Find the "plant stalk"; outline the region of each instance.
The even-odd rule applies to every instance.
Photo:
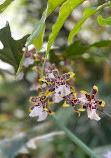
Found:
[[[85,144],[73,133],[66,127],[62,124],[63,123],[59,121],[61,120],[57,120],[54,116],[50,115],[51,119],[53,120],[55,124],[61,128],[72,141],[78,146],[86,153],[93,158],[100,158],[100,156],[98,155],[91,149]]]

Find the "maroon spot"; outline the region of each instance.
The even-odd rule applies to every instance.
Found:
[[[33,108],[35,107],[31,107],[31,110],[35,109]]]
[[[34,98],[32,98],[31,101],[34,102],[37,100]]]
[[[44,94],[42,97],[41,95],[41,100],[47,99],[46,98],[46,96]]]
[[[94,95],[93,96],[92,94],[91,99],[94,99]]]
[[[83,105],[83,109],[86,109],[88,107],[85,105]]]
[[[100,106],[102,103],[102,101],[99,101]]]
[[[90,95],[89,94],[85,94],[87,99],[90,100],[91,100]]]
[[[89,104],[89,108],[91,108],[91,106],[93,105]]]
[[[61,92],[61,91],[59,91],[58,93],[60,96]]]
[[[97,92],[97,90],[96,89],[92,89],[92,94],[96,94]]]
[[[77,99],[76,100],[75,98],[74,103],[77,103]]]

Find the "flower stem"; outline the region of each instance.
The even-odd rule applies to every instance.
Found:
[[[86,153],[90,156],[94,158],[100,158],[100,156],[93,152],[95,151],[92,150],[85,144],[75,135],[73,134],[75,133],[73,133],[66,127],[62,124],[63,123],[59,121],[61,120],[57,120],[54,116],[50,115],[51,119],[53,120],[55,124],[61,128],[72,141],[78,146]]]

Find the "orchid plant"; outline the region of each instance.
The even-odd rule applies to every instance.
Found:
[[[67,107],[72,106],[72,110],[76,112],[80,118],[81,112],[87,111],[88,119],[99,121],[101,118],[98,113],[106,113],[104,110],[105,102],[97,98],[98,88],[97,86],[93,86],[90,94],[83,90],[78,93],[74,85],[74,79],[75,73],[71,71],[62,74],[60,70],[56,68],[55,64],[51,64],[48,59],[48,57],[51,47],[59,32],[63,26],[68,17],[74,9],[86,1],[87,0],[48,0],[47,7],[43,13],[41,19],[37,23],[30,36],[28,35],[23,38],[19,41],[19,40],[15,41],[11,36],[9,24],[7,23],[4,29],[0,31],[0,36],[1,34],[0,41],[8,48],[3,48],[3,50],[0,50],[0,59],[10,64],[15,68],[16,76],[16,80],[20,80],[24,78],[25,70],[28,66],[35,64],[32,70],[37,72],[37,85],[40,85],[36,87],[38,96],[31,96],[29,100],[30,104],[31,104],[29,117],[38,117],[36,121],[42,121],[46,119],[48,115],[53,115],[56,113],[51,110],[51,105],[57,106],[61,101],[63,104],[63,108]],[[87,8],[85,10],[83,18],[75,24],[69,34],[68,39],[69,44],[72,42],[73,38],[80,30],[85,21],[91,16],[95,14],[105,7],[111,7],[111,1],[107,1],[98,6]],[[43,43],[43,39],[45,32],[46,25],[46,21],[50,14],[60,5],[60,9],[59,13],[58,18],[55,24],[53,25],[51,34],[49,36],[45,57],[40,53],[39,53],[42,47]],[[59,121],[52,116],[50,116],[54,121],[61,129],[65,131],[69,138],[74,142],[89,155],[95,158],[99,158],[100,157],[96,154],[87,146],[79,139]],[[104,19],[100,14],[97,20],[99,25],[105,26],[111,24],[111,17]],[[10,3],[15,0],[7,0],[2,4],[0,6],[0,14],[7,8]],[[30,51],[28,48],[32,43],[35,47]],[[89,46],[86,50],[92,46],[98,45],[97,43]],[[106,41],[108,46],[111,41]],[[109,158],[110,152],[108,155],[103,156]],[[40,63],[36,66],[35,62],[39,62]],[[9,43],[9,45],[6,44]]]

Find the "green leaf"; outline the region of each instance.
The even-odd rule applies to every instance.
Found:
[[[73,10],[75,8],[80,4],[86,0],[67,0],[61,7],[59,12],[59,16],[57,22],[53,25],[52,30],[52,32],[49,37],[49,40],[47,48],[46,57],[44,61],[44,63],[42,67],[41,75],[43,75],[43,71],[44,65],[46,61],[48,55],[52,44],[54,41],[60,30],[64,24],[66,20],[70,14]]]
[[[100,14],[98,17],[98,21],[99,25],[103,25],[103,26],[107,25],[111,25],[111,16],[105,19],[103,19],[103,18]]]
[[[15,71],[18,69],[19,63],[21,59],[22,55],[20,53],[22,50],[23,46],[25,43],[28,36],[28,35],[19,40],[14,40],[11,36],[10,28],[8,22],[7,22],[6,26],[0,30],[0,40],[2,43],[4,47],[3,49],[0,49],[0,59],[5,62],[11,64],[13,67],[14,65]]]
[[[63,48],[64,52],[62,53],[62,57],[65,58],[72,59],[70,60],[80,59],[81,55],[87,52],[89,52],[89,48],[90,49],[93,47],[98,48],[111,46],[111,40],[105,40],[93,43],[94,44],[88,45],[87,45],[83,43],[79,40],[77,42],[77,40],[75,41],[70,45],[66,48],[64,46],[64,50]],[[102,57],[102,53],[100,53],[99,56],[101,55]]]
[[[68,41],[70,44],[74,36],[78,33],[82,26],[85,21],[92,15],[96,13],[103,8],[107,6],[111,7],[111,2],[108,2],[101,5],[102,6],[87,8],[85,9],[85,13],[83,14],[85,14],[83,18],[77,23],[71,31],[68,38]]]
[[[63,52],[63,57],[66,58],[75,59],[76,58],[80,58],[80,55],[84,53],[88,50],[89,47],[84,45],[82,45],[80,40],[76,41],[73,42],[75,43],[73,43],[65,49],[64,54]]]
[[[104,47],[111,46],[111,40],[104,40],[102,41],[96,42],[93,44],[89,46],[92,47],[99,47],[97,48],[101,47]]]
[[[45,22],[47,14],[47,9],[46,9],[43,14],[41,20],[40,18],[39,23],[38,21],[35,27],[32,34],[30,35],[27,41],[27,46],[31,45],[29,44],[34,44],[35,48],[36,46],[36,51],[39,51],[41,49],[43,41],[43,37],[45,28]]]
[[[48,0],[48,7],[47,16],[48,16],[60,5],[67,0]]]
[[[5,0],[5,2],[4,3],[0,5],[0,13],[1,13],[15,0]]]

